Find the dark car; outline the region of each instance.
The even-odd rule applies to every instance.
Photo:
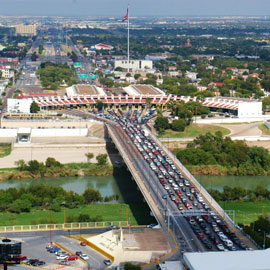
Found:
[[[33,262],[32,266],[40,266],[45,265],[45,262],[43,261],[38,261],[34,263]]]
[[[121,227],[114,225],[112,225],[106,228],[107,231],[112,230],[119,230],[120,228]]]
[[[105,261],[104,259],[104,264],[108,266],[112,264],[112,261],[108,259],[106,259]]]

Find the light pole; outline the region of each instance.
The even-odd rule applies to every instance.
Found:
[[[264,233],[264,238],[263,245],[263,249],[265,249],[266,233],[264,230],[259,229],[258,231],[260,231]]]

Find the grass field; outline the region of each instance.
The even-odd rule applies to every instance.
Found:
[[[236,223],[247,224],[249,224],[256,220],[257,220],[258,216],[262,214],[264,211],[264,215],[270,215],[270,204],[269,200],[264,202],[221,202],[219,203],[223,209],[228,210],[235,210],[235,219]]]
[[[11,152],[11,144],[0,144],[0,157],[3,157],[9,155]]]
[[[178,138],[195,137],[206,134],[207,132],[214,133],[218,131],[221,131],[223,135],[228,135],[230,132],[230,130],[219,126],[212,125],[192,124],[186,128],[184,132],[178,132],[170,130],[166,130],[162,136],[159,137],[162,138]]]
[[[263,124],[258,126],[260,130],[261,130],[263,135],[270,135],[270,130]]]
[[[146,204],[138,203],[136,204],[98,204],[84,205],[79,208],[73,209],[66,209],[66,218],[70,215],[88,214],[90,217],[94,217],[100,214],[103,218],[102,222],[103,221],[126,221],[128,216],[129,221],[133,225],[144,225],[149,224],[154,222],[153,218],[149,214],[149,209]],[[0,212],[0,226],[19,225],[44,224],[50,224],[50,215],[49,210],[33,210],[29,213],[23,213],[17,214],[6,212]],[[59,212],[51,212],[52,224],[60,223],[64,223],[64,208]]]

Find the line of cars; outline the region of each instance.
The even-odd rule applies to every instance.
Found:
[[[136,119],[136,115],[127,115],[112,113],[114,119],[118,118],[117,121],[129,137],[143,157],[146,162],[156,175],[160,183],[164,189],[163,199],[171,199],[179,210],[183,213],[183,210],[199,210],[203,213],[207,213],[207,215],[191,216],[186,217],[192,229],[197,236],[206,247],[208,250],[232,250],[247,249],[244,243],[239,240],[235,234],[230,231],[230,230],[204,200],[199,192],[192,184],[189,180],[185,178],[181,171],[176,167],[174,163],[158,145],[153,139],[148,136],[147,131],[143,130]]]

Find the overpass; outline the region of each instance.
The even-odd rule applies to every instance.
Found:
[[[126,133],[118,123],[107,121],[105,123],[108,133],[125,162],[127,166],[138,186],[156,219],[164,230],[172,229],[178,239],[184,242],[185,247],[185,251],[192,251],[203,252],[208,250],[198,238],[191,228],[185,217],[190,216],[205,215],[209,215],[209,211],[193,210],[185,210],[180,212],[176,206],[176,204],[169,199],[165,200],[161,197],[165,192],[163,187],[159,182],[157,177],[143,158],[141,154]],[[246,236],[234,222],[220,206],[202,186],[196,179],[171,152],[151,133],[149,129],[147,130],[152,139],[166,154],[173,162],[182,173],[199,192],[204,200],[228,227],[246,246],[254,249],[258,248],[254,241]],[[216,250],[215,245],[212,250]],[[148,129],[145,125],[143,128]]]

